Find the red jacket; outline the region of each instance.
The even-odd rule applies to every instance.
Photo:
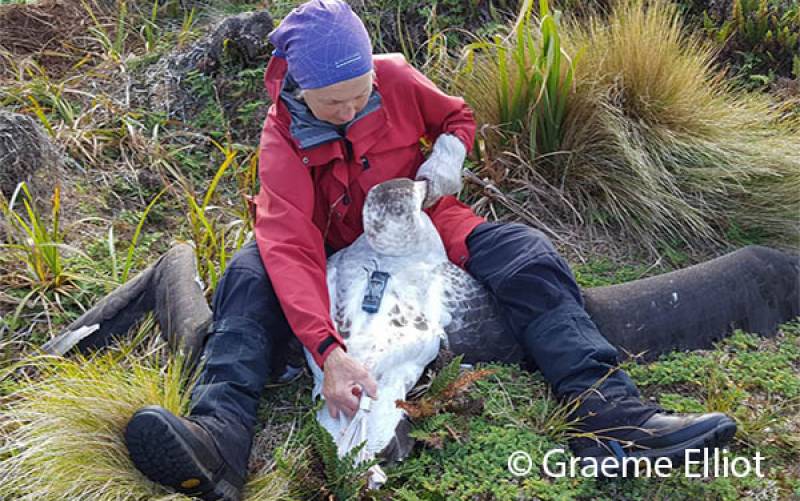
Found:
[[[373,186],[386,180],[401,177],[413,178],[424,157],[419,146],[422,136],[432,141],[441,133],[452,133],[471,149],[476,126],[471,111],[460,98],[447,96],[397,54],[374,55],[375,87],[380,97],[380,107],[359,118],[348,127],[345,140],[339,139],[303,150],[290,129],[292,117],[280,94],[288,68],[284,58],[273,57],[265,73],[265,85],[274,103],[269,109],[260,140],[259,173],[261,190],[256,199],[255,236],[265,268],[291,328],[321,367],[326,357],[337,345],[346,346],[331,320],[327,285],[325,243],[335,250],[348,246],[362,233],[362,209],[366,193]],[[452,196],[446,196],[427,211],[443,240],[450,260],[462,267],[469,256],[465,240],[473,228],[485,220]]]

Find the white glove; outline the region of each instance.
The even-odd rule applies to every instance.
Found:
[[[433,146],[432,151],[428,158],[419,168],[415,180],[427,180],[427,193],[423,204],[423,208],[431,207],[441,196],[455,194],[462,188],[462,169],[466,154],[466,148],[460,139],[450,134],[443,134],[438,137]]]

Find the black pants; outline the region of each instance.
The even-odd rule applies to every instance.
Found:
[[[203,423],[213,435],[227,462],[242,474],[246,471],[260,395],[273,369],[271,365],[273,353],[288,342],[292,333],[266,273],[255,242],[250,242],[237,252],[228,265],[215,290],[212,301],[213,321],[210,335],[206,343],[201,362],[202,370],[191,396],[191,415],[212,417],[217,419],[204,419]]]
[[[537,366],[558,396],[564,398],[576,397],[603,380],[599,386],[607,397],[639,396],[635,386],[625,373],[616,369],[618,352],[599,332],[584,309],[580,290],[567,263],[557,252],[544,234],[525,225],[513,223],[483,223],[469,235],[467,242],[471,257],[466,264],[467,271],[491,291],[499,306],[506,328],[523,347],[527,358]]]
[[[638,425],[654,413],[655,408],[641,404],[636,387],[625,373],[615,369],[618,351],[602,337],[584,309],[580,290],[568,266],[541,232],[520,224],[483,223],[467,239],[470,256],[465,268],[495,295],[509,330],[524,348],[526,355],[538,368],[560,398],[581,398],[580,414],[595,429],[618,425]],[[192,415],[214,416],[212,430],[230,465],[245,471],[255,422],[259,396],[272,370],[271,359],[274,352],[288,342],[292,334],[264,268],[255,241],[243,247],[232,259],[217,287],[213,300],[213,328],[204,353],[204,367],[192,395]]]
[[[618,351],[602,335],[584,308],[581,292],[568,265],[543,233],[525,225],[513,223],[484,223],[475,228],[466,241],[471,255],[466,264],[466,270],[492,292],[500,308],[507,329],[523,347],[526,358],[539,369],[558,397],[563,400],[574,400],[577,404],[572,417],[581,419],[580,426],[586,431],[639,425],[659,410],[658,406],[643,404],[635,385],[626,373],[618,368]]]

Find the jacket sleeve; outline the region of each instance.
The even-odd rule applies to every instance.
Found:
[[[472,150],[476,129],[476,125],[472,111],[462,98],[448,95],[443,92],[431,81],[418,70],[407,64],[407,69],[415,96],[417,101],[417,105],[422,113],[425,124],[426,133],[430,140],[435,140],[441,133],[448,133],[456,136],[465,144],[468,153]]]
[[[419,71],[407,64],[408,76],[425,126],[426,134],[431,140],[435,140],[442,133],[452,134],[459,138],[470,152],[474,143],[476,125],[472,111],[462,98],[447,95]],[[469,256],[466,238],[475,227],[486,220],[482,217],[475,215],[471,208],[461,202],[454,196],[445,196],[426,210],[441,237],[450,261],[463,268]]]
[[[330,305],[326,277],[326,259],[322,234],[312,220],[314,205],[314,186],[310,173],[288,141],[275,129],[270,130],[269,118],[262,136],[259,157],[260,192],[256,200],[255,236],[264,265],[287,320],[294,333],[312,355],[317,364],[321,367],[330,352],[337,346],[345,347],[343,340],[336,330],[330,317]]]

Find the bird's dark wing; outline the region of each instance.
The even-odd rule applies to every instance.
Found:
[[[457,355],[463,353],[465,363],[496,361],[503,362],[519,362],[522,358],[522,350],[506,327],[500,316],[500,310],[490,292],[466,272],[449,262],[444,262],[434,270],[444,278],[443,305],[450,318],[444,329],[448,337],[449,349]]]

